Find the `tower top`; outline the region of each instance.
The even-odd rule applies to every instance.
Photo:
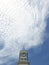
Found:
[[[28,56],[28,51],[26,50],[21,50],[19,56],[19,60],[18,65],[29,65]]]
[[[26,50],[21,50],[19,56],[19,61],[24,62],[28,61],[28,51]]]
[[[26,50],[22,50],[21,49],[20,54],[25,53],[29,54],[28,53],[28,51]]]

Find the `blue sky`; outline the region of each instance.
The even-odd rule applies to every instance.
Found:
[[[40,46],[34,50],[32,47],[29,51],[29,55],[30,63],[32,65],[49,65],[49,15],[47,18],[46,16],[47,25],[45,33],[46,33],[46,36],[44,40],[43,45]],[[36,51],[35,52],[35,50],[36,50]]]
[[[17,63],[19,59],[18,56],[19,58],[19,53],[21,49],[22,51],[24,47],[27,51],[28,49],[28,57],[30,64],[31,65],[49,65],[49,0],[45,1],[47,0],[43,0],[39,1],[41,0],[35,0],[37,1],[32,0],[28,1],[30,0],[27,0],[23,1],[25,0],[19,1],[21,0],[17,1],[19,0],[11,0],[13,1],[9,0],[0,0],[0,65],[17,65]]]

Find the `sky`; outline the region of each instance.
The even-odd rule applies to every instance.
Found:
[[[28,58],[30,62],[30,65],[49,65],[49,0],[45,1],[47,0],[34,0],[36,1],[32,0],[20,0],[22,1],[18,0],[0,0],[0,65],[17,65],[17,63],[19,59],[19,53],[21,49],[22,51],[24,47],[25,50],[28,50]]]

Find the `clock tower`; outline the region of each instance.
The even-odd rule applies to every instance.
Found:
[[[26,50],[21,50],[19,56],[19,58],[18,65],[30,65],[28,59],[28,51]]]

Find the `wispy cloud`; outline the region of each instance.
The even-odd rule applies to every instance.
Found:
[[[29,0],[31,1],[27,0],[20,0],[22,1],[18,0],[0,0],[0,42],[1,40],[0,45],[0,56],[1,60],[0,58],[0,64],[4,63],[5,61],[3,63],[3,58],[7,56],[10,57],[14,57],[12,58],[17,57],[18,57],[19,51],[24,47],[26,49],[31,48],[31,47],[39,45],[43,43],[43,39],[46,26],[46,23],[45,18],[47,14],[49,6],[49,0],[45,1],[47,0]],[[1,47],[2,45],[2,49]]]

